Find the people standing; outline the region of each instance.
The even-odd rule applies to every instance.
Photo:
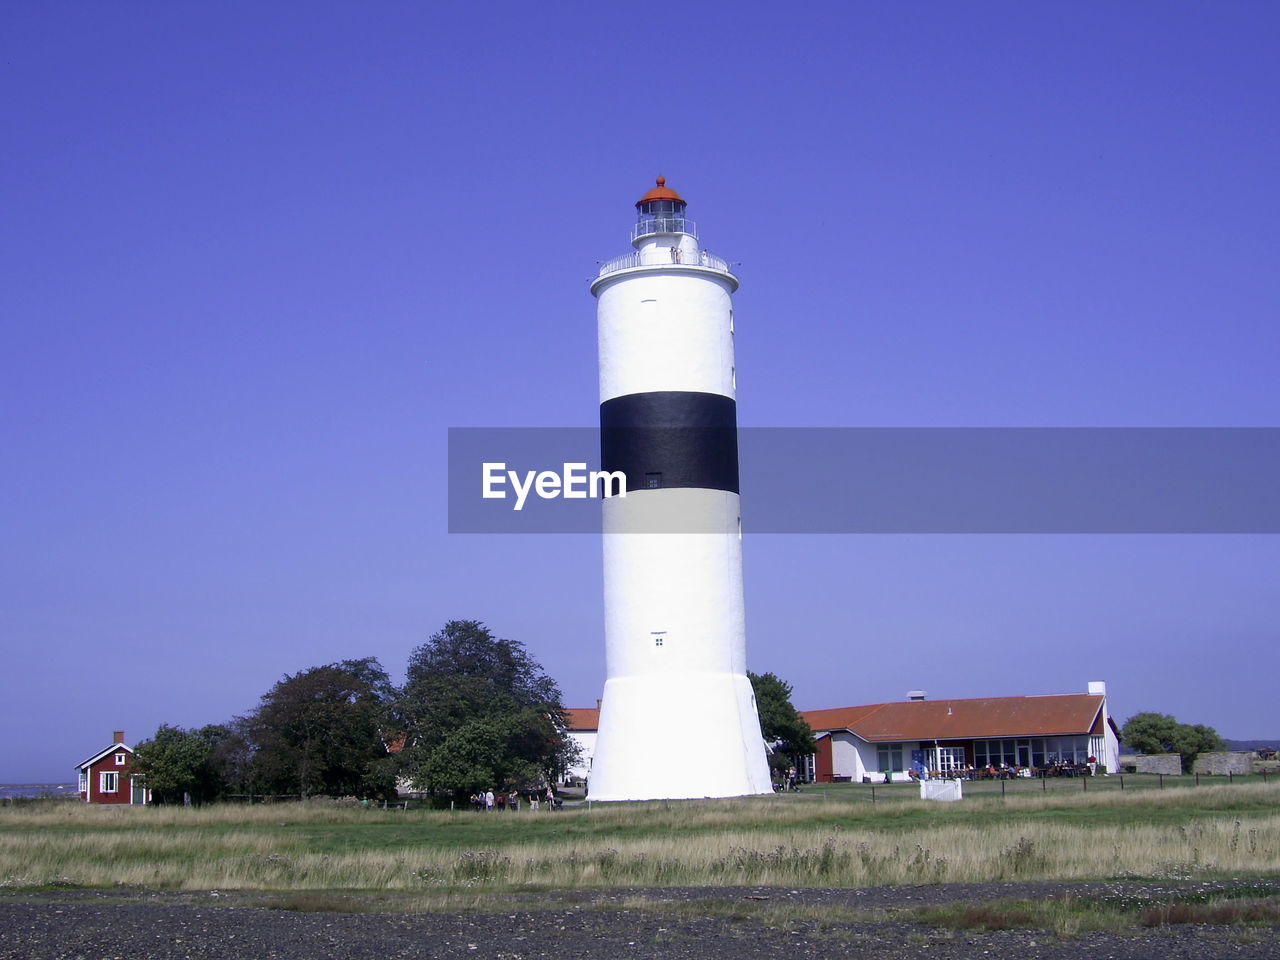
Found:
[[[486,792],[484,796],[486,812],[491,812],[494,810],[495,802],[495,796],[493,790],[489,788]]]

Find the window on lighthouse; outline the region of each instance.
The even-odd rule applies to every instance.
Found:
[[[641,214],[654,217],[668,217],[682,215],[686,205],[680,202],[669,200],[654,200],[642,204],[639,208]]]
[[[657,489],[662,487],[662,472],[645,473],[645,485],[647,489]]]

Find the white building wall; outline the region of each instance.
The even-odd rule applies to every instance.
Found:
[[[832,772],[834,776],[859,778],[857,738],[847,731],[836,731],[831,734],[832,760]]]
[[[629,274],[599,289],[598,314],[601,402],[625,395],[662,391],[697,391],[735,398],[733,337],[731,331],[731,284],[729,276],[707,270],[683,272],[668,270],[658,274]]]
[[[1106,683],[1102,681],[1090,681],[1088,685],[1088,693],[1092,695],[1100,695],[1104,697],[1102,708],[1103,733],[1096,740],[1100,750],[1094,750],[1094,754],[1100,763],[1105,764],[1109,773],[1116,773],[1119,769],[1119,744],[1118,739],[1112,727],[1107,691]]]
[[[569,736],[579,749],[580,755],[578,763],[568,768],[566,772],[567,777],[585,779],[589,777],[597,736],[596,731],[568,731]]]
[[[832,772],[834,776],[848,776],[855,782],[861,782],[863,777],[869,777],[872,783],[881,783],[886,780],[880,770],[878,744],[865,741],[848,731],[835,731],[831,733],[832,749]],[[931,749],[932,743],[904,742],[902,746],[904,772],[895,775],[895,782],[905,778],[905,769],[910,767],[912,750]]]

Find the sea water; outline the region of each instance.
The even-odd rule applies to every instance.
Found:
[[[9,798],[46,796],[55,797],[79,797],[76,783],[54,783],[52,784],[0,784],[0,800]]]

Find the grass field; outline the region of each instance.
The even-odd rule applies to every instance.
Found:
[[[913,784],[875,787],[847,784],[810,787],[797,794],[736,800],[583,805],[556,812],[489,814],[360,808],[325,802],[183,808],[97,807],[57,801],[0,807],[0,887],[17,888],[124,885],[163,889],[474,891],[717,885],[855,886],[1001,880],[1060,880],[1122,877],[1191,878],[1274,875],[1280,871],[1280,782],[1248,778],[1203,780],[1200,786],[1131,775],[1120,790],[1119,778],[1007,783],[966,784],[966,800],[956,804],[922,803]]]

